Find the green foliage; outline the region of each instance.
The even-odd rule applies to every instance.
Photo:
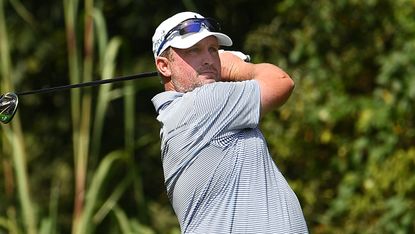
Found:
[[[279,65],[293,77],[297,88],[284,106],[263,118],[262,126],[276,163],[296,192],[302,204],[311,233],[415,233],[415,133],[413,104],[415,99],[415,5],[411,0],[386,1],[372,0],[306,1],[302,0],[262,1],[260,5],[253,1],[234,0],[226,1],[179,1],[168,5],[159,0],[151,1],[82,1],[72,0],[40,2],[0,1],[0,86],[2,93],[85,81],[154,70],[151,49],[151,38],[154,28],[165,18],[178,11],[189,10],[199,11],[204,15],[218,18],[224,31],[232,37],[235,44],[231,49],[248,51],[255,62],[268,61]],[[162,90],[158,79],[147,79],[123,84],[104,85],[96,89],[76,90],[21,98],[19,110],[11,125],[1,125],[0,160],[0,233],[180,233],[179,226],[165,194],[160,158],[159,128],[150,98]],[[94,30],[88,31],[91,22]]]
[[[415,231],[414,212],[414,184],[415,176],[412,172],[415,166],[413,155],[415,138],[414,130],[413,93],[415,71],[414,54],[414,4],[410,1],[331,1],[294,1],[286,0],[276,5],[277,15],[269,25],[262,26],[248,37],[245,49],[258,53],[258,61],[265,59],[279,64],[290,73],[296,82],[295,92],[286,105],[272,115],[267,116],[263,125],[277,163],[289,178],[301,200],[311,229],[315,233],[411,233]]]

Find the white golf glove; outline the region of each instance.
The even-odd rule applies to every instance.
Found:
[[[229,52],[237,56],[246,62],[250,62],[250,56],[239,51],[230,51],[221,49],[220,51],[219,49],[219,53],[222,53],[226,51],[227,52]]]

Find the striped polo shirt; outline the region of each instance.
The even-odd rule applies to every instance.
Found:
[[[157,119],[161,124],[161,156],[167,193],[179,221],[182,233],[301,233],[308,233],[306,223],[298,199],[271,158],[265,140],[258,127],[260,116],[260,93],[259,84],[253,80],[240,82],[218,82],[204,85],[190,92],[184,93],[168,91],[156,95],[152,100],[158,115]]]

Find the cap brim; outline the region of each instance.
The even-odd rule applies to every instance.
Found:
[[[182,49],[186,49],[191,47],[203,39],[210,36],[215,36],[218,40],[218,44],[222,46],[231,46],[233,43],[230,37],[222,33],[217,32],[213,32],[206,30],[202,30],[199,32],[195,33],[191,33],[180,36],[177,36],[171,40],[168,44],[172,47]]]

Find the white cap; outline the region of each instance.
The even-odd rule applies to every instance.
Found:
[[[170,30],[178,25],[182,22],[188,19],[197,18],[206,18],[201,15],[193,12],[181,12],[167,19],[160,24],[156,29],[152,39],[153,46],[152,50],[155,58],[160,54],[166,49],[170,46],[175,48],[184,49],[189,48],[194,45],[201,40],[209,36],[215,36],[218,40],[219,45],[226,46],[232,46],[232,41],[229,36],[222,33],[216,32],[212,32],[207,29],[203,27],[199,32],[190,33],[183,35],[179,35],[178,33],[173,36],[168,38],[161,49],[158,48],[163,41],[165,36]],[[157,53],[159,49],[159,54]]]

